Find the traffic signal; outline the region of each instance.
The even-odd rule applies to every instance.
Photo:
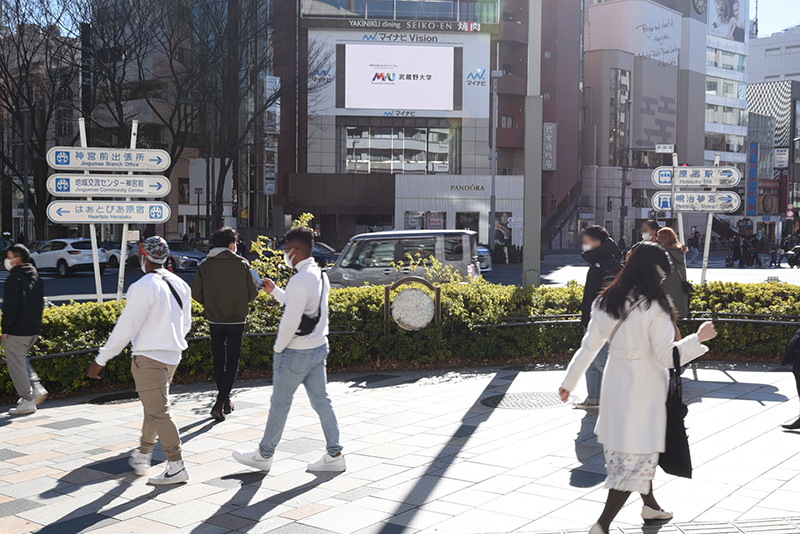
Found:
[[[608,197],[607,202],[607,212],[611,212],[613,208],[613,203],[610,197]]]

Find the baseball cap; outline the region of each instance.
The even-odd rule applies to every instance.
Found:
[[[142,249],[145,256],[147,256],[150,261],[157,264],[163,264],[167,261],[170,251],[167,243],[161,236],[153,236],[146,239],[143,244]]]

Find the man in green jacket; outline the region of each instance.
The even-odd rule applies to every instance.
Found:
[[[212,237],[212,248],[205,262],[200,265],[192,289],[192,297],[205,307],[205,315],[209,322],[216,384],[218,389],[217,400],[211,411],[212,417],[219,421],[224,421],[234,408],[230,394],[237,375],[246,318],[249,311],[249,303],[255,299],[259,291],[247,261],[236,254],[237,249],[238,233],[230,227],[223,227],[215,232]]]
[[[48,392],[41,386],[39,378],[31,366],[27,355],[41,333],[44,300],[43,289],[44,285],[36,269],[30,262],[30,254],[27,248],[19,243],[8,248],[4,265],[9,274],[5,284],[2,312],[2,341],[10,376],[20,398],[16,407],[12,407],[8,412],[13,415],[22,415],[36,412],[37,406],[47,398]]]

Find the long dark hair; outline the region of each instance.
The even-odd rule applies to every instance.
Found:
[[[662,287],[662,278],[655,266],[660,267],[667,276],[670,272],[671,266],[664,250],[655,243],[643,242],[636,247],[627,261],[623,269],[609,286],[600,295],[600,308],[613,317],[620,319],[627,309],[629,297],[636,299],[643,297],[647,298],[643,304],[647,309],[654,301],[674,318],[677,312]]]

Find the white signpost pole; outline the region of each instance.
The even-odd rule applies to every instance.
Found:
[[[97,297],[97,302],[101,304],[103,303],[103,297],[101,276],[100,273],[98,248],[96,232],[96,226],[94,223],[90,223],[90,237],[92,249],[93,263],[93,267]],[[86,133],[85,121],[82,116],[79,120],[80,143],[82,148],[88,148]],[[85,174],[89,175],[89,172],[85,170]],[[87,200],[91,200],[91,197],[87,197]]]
[[[673,208],[673,214],[676,216],[678,225],[678,238],[681,243],[685,243],[684,221],[683,220],[682,212],[675,212],[674,207],[675,203],[674,200],[674,196],[676,192],[680,191],[680,188],[676,187],[678,168],[678,156],[676,151],[672,153],[673,160],[672,192],[673,197],[671,205]]]
[[[710,252],[711,235],[714,213],[709,211],[707,219],[703,257],[701,275],[701,285],[705,285],[706,281],[706,277]],[[714,166],[718,168],[720,161],[720,153],[716,153],[715,156]],[[715,193],[718,188],[715,187],[710,190]]]
[[[125,270],[127,262],[127,243],[129,224],[126,222],[123,223],[120,246],[120,255],[119,270],[117,290],[117,303],[121,303],[124,286],[124,282]],[[137,142],[138,120],[132,120],[132,127],[130,145],[130,149],[135,149]],[[130,201],[130,197],[125,197],[126,202]],[[133,171],[129,171],[128,175],[133,175]]]

